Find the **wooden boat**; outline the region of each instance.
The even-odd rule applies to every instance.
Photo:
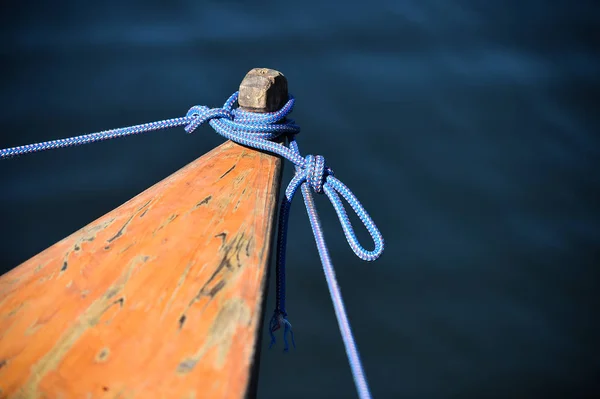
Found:
[[[240,398],[255,396],[263,311],[282,166],[281,159],[228,141],[127,202],[0,277],[0,398]],[[266,69],[252,69],[241,84],[239,104],[249,111],[264,112],[279,109],[287,97],[287,82],[279,72]]]

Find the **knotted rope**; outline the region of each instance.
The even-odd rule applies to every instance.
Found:
[[[271,347],[275,342],[275,331],[283,327],[284,351],[289,349],[287,338],[289,332],[295,348],[292,326],[288,320],[285,304],[285,262],[289,214],[292,201],[297,190],[301,187],[302,193],[329,289],[341,333],[359,396],[363,399],[371,397],[344,305],[312,195],[311,189],[318,194],[325,193],[334,207],[349,245],[353,251],[361,260],[372,261],[380,256],[384,248],[383,238],[369,215],[355,196],[334,174],[332,169],[326,166],[324,157],[319,155],[302,157],[295,136],[300,130],[293,120],[285,118],[293,109],[295,99],[291,96],[280,111],[268,113],[252,113],[233,107],[239,97],[237,91],[227,100],[222,108],[211,109],[205,106],[194,106],[182,117],[68,138],[0,150],[0,159],[51,149],[78,145],[178,126],[185,126],[186,132],[191,133],[201,125],[207,122],[222,136],[237,143],[276,154],[286,158],[294,164],[296,173],[287,187],[280,207],[278,229],[276,275],[276,307],[270,322]],[[370,251],[361,246],[354,232],[340,196],[349,204],[366,228],[374,242],[374,249]],[[289,147],[271,141],[282,135],[288,137]]]

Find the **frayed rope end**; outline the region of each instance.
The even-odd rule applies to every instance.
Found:
[[[293,348],[296,348],[294,336],[291,323],[286,319],[287,313],[276,310],[273,315],[270,321],[269,334],[270,332],[271,341],[269,346],[269,350],[276,342],[274,332],[278,330],[283,326],[284,328],[283,334],[284,346],[284,352],[289,352],[289,344],[287,338],[288,333],[290,334]]]

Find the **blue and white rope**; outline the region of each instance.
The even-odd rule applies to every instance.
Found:
[[[0,150],[0,159],[51,149],[78,145],[178,126],[185,126],[186,132],[190,133],[207,121],[221,136],[243,145],[277,154],[294,163],[296,173],[286,189],[280,208],[278,229],[276,275],[276,307],[270,322],[271,347],[275,342],[274,332],[283,327],[284,351],[289,349],[287,338],[289,332],[294,348],[295,344],[291,323],[287,320],[285,301],[285,259],[289,214],[292,201],[297,189],[301,189],[340,329],[359,397],[365,399],[371,397],[360,358],[350,326],[329,253],[324,238],[311,190],[318,194],[325,193],[334,207],[349,245],[355,254],[361,259],[368,261],[376,260],[382,253],[384,248],[383,238],[373,221],[354,194],[334,175],[333,170],[326,166],[324,158],[319,155],[302,157],[295,136],[300,130],[293,120],[285,118],[293,109],[295,99],[291,96],[281,110],[269,113],[252,113],[234,107],[238,97],[238,91],[227,100],[222,108],[211,109],[205,106],[194,106],[182,117],[79,136]],[[374,242],[374,249],[370,251],[362,247],[354,232],[341,198],[349,204],[366,228]],[[289,147],[270,141],[282,135],[287,136]]]

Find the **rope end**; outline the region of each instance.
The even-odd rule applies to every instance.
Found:
[[[271,339],[269,350],[276,343],[276,339],[274,333],[282,327],[284,328],[283,334],[284,346],[284,352],[289,352],[289,343],[287,337],[288,333],[290,334],[293,348],[295,349],[296,347],[294,336],[291,323],[286,319],[286,313],[276,309],[270,321],[270,326],[269,331]]]

